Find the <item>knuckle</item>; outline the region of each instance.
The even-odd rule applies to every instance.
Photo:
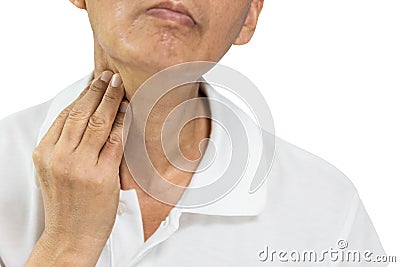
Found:
[[[117,128],[123,128],[124,122],[123,118],[121,117],[117,117],[117,118],[114,122],[114,127]]]
[[[89,87],[86,87],[80,94],[77,99],[78,99],[78,100],[84,96],[85,96],[89,89]]]
[[[85,181],[86,178],[84,177],[88,176],[88,170],[85,168],[79,168],[79,167],[75,169],[73,175],[71,175],[71,177],[74,177],[70,179],[77,181]]]
[[[106,87],[105,83],[103,81],[99,80],[95,80],[90,87],[90,90],[97,93],[103,93]]]
[[[122,144],[122,138],[118,133],[114,132],[112,132],[109,137],[108,139],[108,143],[113,146],[119,145]]]
[[[65,165],[65,160],[62,156],[58,155],[54,155],[56,156],[53,156],[52,160],[51,160],[49,168],[51,172],[55,177],[60,178],[68,176],[68,170]]]
[[[104,101],[111,103],[113,103],[117,101],[118,100],[118,96],[117,95],[113,93],[107,92],[104,96],[104,98],[103,96]]]
[[[68,108],[63,109],[58,116],[58,118],[63,118],[68,117],[70,113],[71,107],[66,107]]]
[[[43,154],[42,150],[39,146],[37,147],[36,147],[32,153],[32,158],[35,164],[39,164],[42,160]]]
[[[104,129],[108,125],[107,121],[104,117],[97,114],[93,114],[90,118],[89,120],[88,127],[92,130],[96,131]]]
[[[73,179],[73,183],[77,185],[81,188],[85,188],[87,190],[85,191],[90,191],[92,195],[92,193],[96,193],[101,194],[99,193],[104,193],[104,186],[105,182],[103,179],[99,178],[88,177],[84,176],[86,177],[75,177],[77,178]]]
[[[98,193],[103,192],[102,188],[103,189],[106,183],[106,181],[103,177],[103,175],[88,174],[87,172],[82,173],[82,172],[72,174],[68,179],[69,184],[70,183],[79,185],[82,188],[88,188],[92,190],[95,189],[93,190],[99,189]]]
[[[69,116],[68,118],[73,121],[78,121],[87,120],[89,116],[89,114],[85,111],[79,108],[80,107],[75,107],[69,112]]]

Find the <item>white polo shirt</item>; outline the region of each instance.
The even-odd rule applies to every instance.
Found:
[[[248,189],[253,177],[248,172],[232,191],[222,199],[209,205],[193,208],[174,208],[152,236],[144,243],[141,213],[135,189],[120,192],[120,201],[115,225],[96,266],[101,267],[122,266],[285,266],[387,266],[379,262],[384,254],[380,241],[353,185],[340,171],[325,161],[276,137],[274,161],[267,179],[255,193],[250,194]],[[31,157],[32,152],[61,110],[74,100],[92,79],[91,74],[62,91],[50,101],[17,113],[0,121],[0,266],[23,266],[40,236],[44,226],[44,212],[40,187],[36,181],[34,167]],[[222,136],[212,126],[211,137],[217,150],[224,151],[225,144]],[[211,87],[207,87],[207,95],[218,99],[239,110],[235,105]],[[213,181],[213,172],[194,176],[190,186],[199,182]],[[258,153],[259,146],[251,145],[249,153]],[[255,129],[250,119],[246,119],[247,129]],[[214,163],[218,168],[224,157],[217,158]],[[218,116],[218,111],[211,106],[212,116]],[[249,162],[250,170],[255,167]]]

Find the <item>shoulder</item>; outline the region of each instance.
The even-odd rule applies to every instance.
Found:
[[[284,246],[288,244],[296,244],[300,247],[307,245],[311,248],[337,247],[337,241],[343,238],[358,248],[373,248],[377,251],[383,251],[378,237],[355,187],[348,177],[337,168],[325,160],[281,139],[276,138],[276,152],[274,162],[270,174],[267,179],[266,207],[257,220],[260,227],[271,227],[274,231],[272,243]],[[365,241],[355,241],[353,236],[364,236]]]
[[[12,156],[13,160],[18,153],[24,153],[30,150],[36,144],[38,133],[47,114],[51,101],[46,102],[10,115],[0,121],[0,164],[5,164],[10,156]]]
[[[324,159],[314,154],[296,146],[280,138],[276,137],[275,158],[271,175],[271,177],[278,175],[279,178],[275,177],[270,180],[277,180],[277,178],[284,188],[296,185],[297,192],[310,193],[309,198],[321,191],[325,197],[332,197],[339,193],[343,197],[351,197],[356,193],[356,189],[348,177],[336,167]]]
[[[320,222],[322,227],[332,223],[336,225],[343,224],[350,209],[350,204],[358,198],[358,194],[356,188],[347,176],[337,168],[325,160],[313,154],[283,140],[276,137],[276,148],[274,162],[267,180],[267,198],[270,202],[274,202],[275,206],[269,206],[270,209],[274,210],[279,208],[289,210],[293,217],[299,217],[299,222],[305,222],[304,227],[307,227],[307,220],[316,219]]]
[[[9,165],[10,161],[8,160],[16,161],[35,147],[38,135],[38,134],[47,114],[51,101],[46,102],[10,115],[0,121],[0,165],[4,164]],[[5,170],[2,167],[1,170]]]
[[[33,134],[38,132],[47,114],[51,101],[46,102],[18,112],[10,115],[0,120],[0,136],[2,137],[0,140],[0,145],[3,146],[12,143],[18,143],[22,141],[26,141],[26,138],[31,136]]]
[[[90,79],[91,73],[76,82],[60,91],[56,96],[48,101],[13,114],[8,116],[5,118],[0,120],[0,164],[4,164],[6,160],[5,159],[10,156],[10,153],[14,155],[20,154],[24,154],[24,155],[33,150],[37,143],[42,137],[57,116],[64,108],[70,104],[87,84]]]
[[[47,113],[51,101],[34,106],[11,115],[1,120],[0,121],[0,192],[4,190],[2,196],[17,196],[17,193],[25,193],[28,188],[33,185],[32,168],[32,164],[31,155],[36,145],[39,132]],[[12,191],[15,194],[5,194]],[[5,203],[2,198],[1,203]]]

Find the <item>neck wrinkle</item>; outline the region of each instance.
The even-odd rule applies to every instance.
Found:
[[[200,84],[188,84],[171,91],[159,101],[152,112],[147,122],[146,133],[146,147],[150,157],[156,168],[170,177],[174,177],[174,173],[180,173],[166,158],[161,143],[161,130],[168,114],[178,105],[188,100],[201,96],[200,88]],[[98,77],[104,70],[109,70],[120,74],[125,87],[125,97],[129,102],[140,86],[145,81],[154,74],[141,69],[136,66],[128,65],[123,62],[119,62],[110,57],[102,48],[95,39],[94,52],[95,66],[94,73],[94,77]],[[187,124],[179,137],[179,147],[188,158],[195,159],[200,155],[199,146],[200,141],[209,137],[211,125],[209,119],[199,119]],[[133,125],[137,121],[144,121],[146,118],[140,118],[141,114],[133,114]],[[129,129],[137,129],[139,132],[141,127],[134,126]],[[143,136],[144,133],[132,133],[136,136]],[[198,109],[207,109],[210,107],[199,106]],[[179,127],[184,123],[176,122]],[[194,114],[195,110],[187,110]],[[137,155],[139,157],[144,155]],[[171,181],[175,183],[178,181]],[[179,151],[174,152],[179,153]]]

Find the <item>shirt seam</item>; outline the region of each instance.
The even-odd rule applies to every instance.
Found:
[[[347,239],[354,224],[357,212],[360,206],[359,196],[357,191],[355,191],[353,196],[351,200],[350,208],[348,209],[347,214],[345,220],[340,229],[341,229],[336,238],[335,242],[338,242],[340,238]],[[328,262],[326,267],[331,267],[335,266],[332,262]]]

